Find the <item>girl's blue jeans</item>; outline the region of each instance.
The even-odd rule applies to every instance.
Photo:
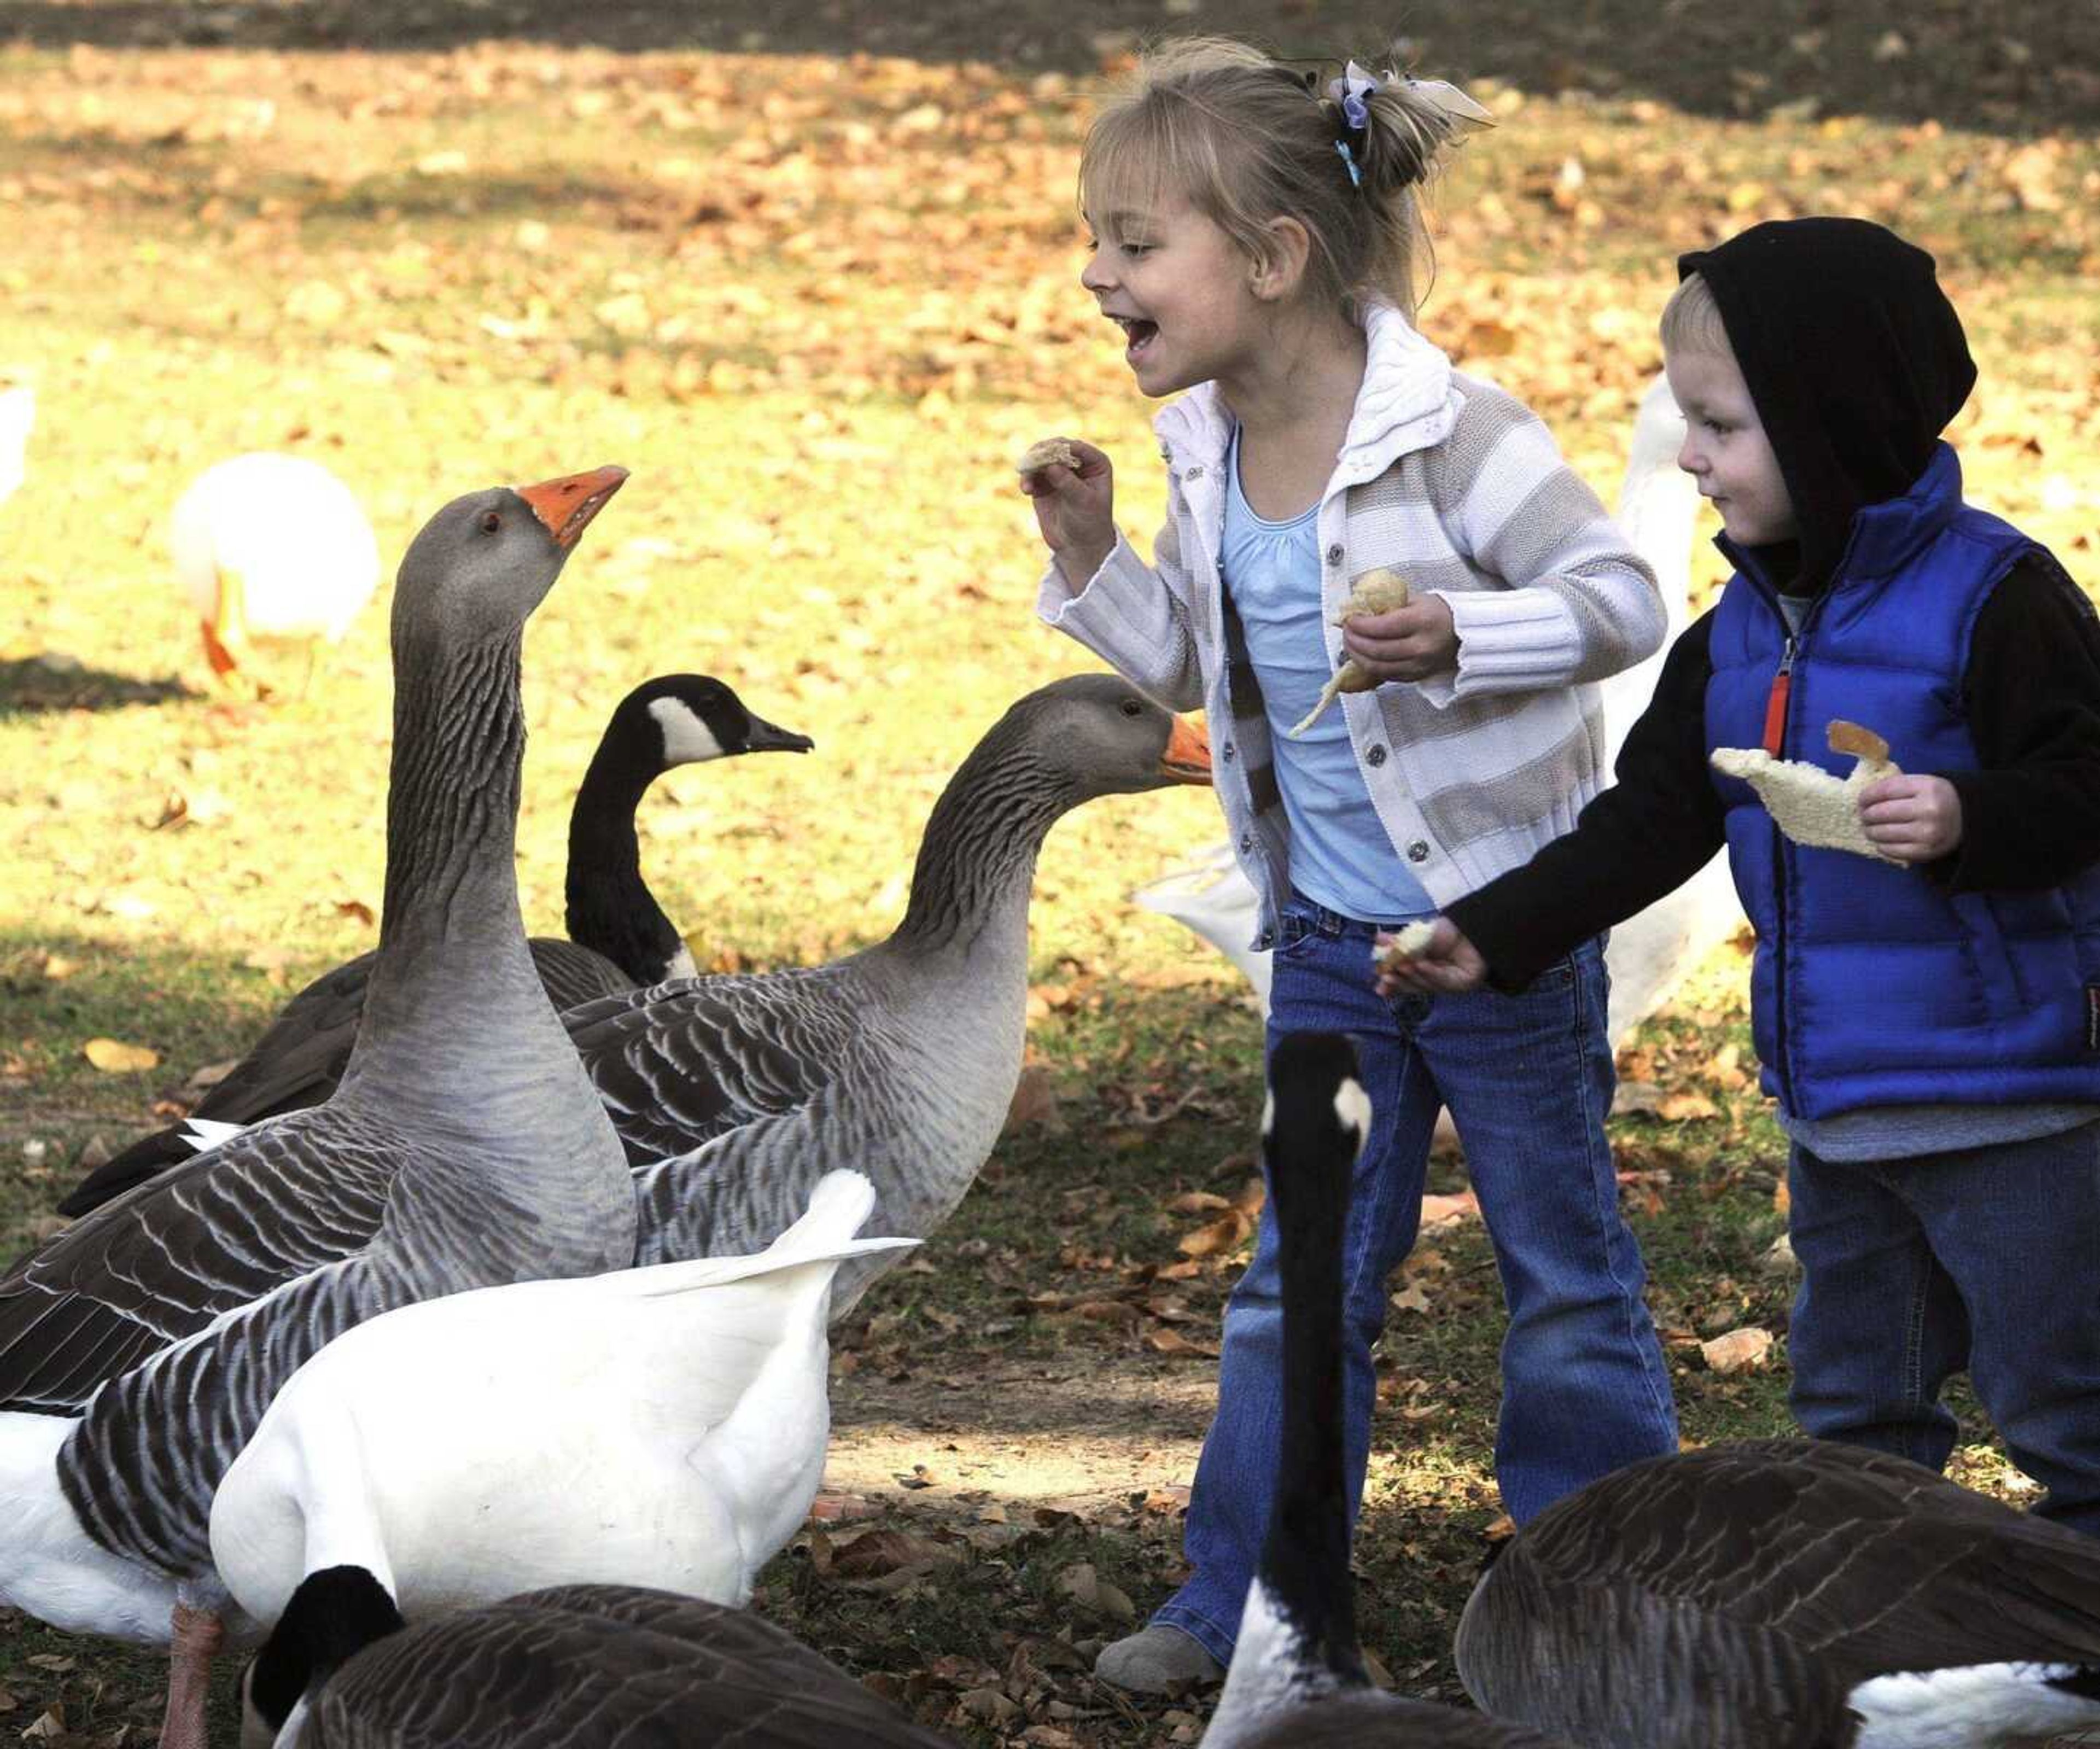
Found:
[[[1374,1121],[1355,1178],[1344,1253],[1345,1445],[1352,1515],[1361,1501],[1375,1393],[1370,1349],[1385,1321],[1388,1275],[1414,1243],[1433,1125],[1440,1107],[1449,1106],[1498,1265],[1508,1310],[1495,1465],[1506,1507],[1522,1523],[1566,1493],[1626,1463],[1678,1449],[1668,1372],[1643,1296],[1645,1268],[1621,1214],[1604,1124],[1614,1086],[1601,943],[1592,940],[1549,969],[1524,994],[1380,997],[1370,981],[1372,924],[1343,917],[1295,894],[1279,916],[1268,1035],[1333,1029],[1356,1034]],[[1251,1260],[1224,1311],[1217,1411],[1201,1453],[1184,1539],[1192,1576],[1153,1618],[1192,1635],[1222,1663],[1229,1662],[1274,1494],[1281,1413],[1281,1310],[1274,1227],[1264,1212]]]
[[[2100,1535],[2100,1123],[2039,1138],[1883,1162],[1829,1161],[1797,1145],[1790,1160],[1791,1239],[1804,1273],[1789,1327],[1793,1411],[1804,1430],[1943,1468],[1957,1435],[1957,1420],[1939,1401],[1947,1379],[1964,1369],[2016,1464],[2048,1491],[2036,1513],[2090,1535]]]

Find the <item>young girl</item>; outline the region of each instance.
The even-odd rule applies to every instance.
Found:
[[[1335,1028],[1357,1033],[1374,1121],[1357,1178],[1349,1232],[1347,1406],[1352,1511],[1361,1495],[1374,1391],[1370,1349],[1383,1323],[1386,1276],[1413,1244],[1433,1120],[1450,1107],[1501,1268],[1509,1314],[1496,1464],[1505,1503],[1520,1521],[1614,1467],[1677,1446],[1668,1376],[1642,1296],[1644,1268],[1620,1213],[1603,1122],[1613,1088],[1600,943],[1587,941],[1522,996],[1379,997],[1368,965],[1374,930],[1433,913],[1566,831],[1599,784],[1604,732],[1593,682],[1653,651],[1665,626],[1653,579],[1532,413],[1492,385],[1461,373],[1410,325],[1422,231],[1415,195],[1461,122],[1485,114],[1451,87],[1349,68],[1325,90],[1246,46],[1197,39],[1158,51],[1088,134],[1079,182],[1093,251],[1081,281],[1124,334],[1127,364],[1147,395],[1188,391],[1154,422],[1170,478],[1170,518],[1147,567],[1117,532],[1109,457],[1091,444],[1023,479],[1053,559],[1038,612],[1168,703],[1209,710],[1218,790],[1241,860],[1261,899],[1256,947],[1275,950],[1270,1033]],[[1126,1688],[1155,1691],[1215,1679],[1229,1658],[1268,1516],[1278,1413],[1280,1321],[1273,1228],[1264,1217],[1254,1257],[1226,1310],[1218,1409],[1198,1471],[1185,1533],[1192,1576],[1143,1631],[1103,1650],[1096,1672]],[[1411,586],[1409,605],[1330,628],[1359,578],[1387,568]],[[1377,681],[1291,733],[1345,657]]]

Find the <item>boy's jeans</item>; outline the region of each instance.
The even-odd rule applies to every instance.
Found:
[[[1416,1238],[1429,1142],[1440,1106],[1449,1105],[1498,1263],[1511,1320],[1501,1356],[1503,1395],[1495,1460],[1505,1505],[1520,1523],[1577,1487],[1629,1462],[1678,1449],[1668,1375],[1642,1295],[1645,1274],[1637,1245],[1620,1216],[1614,1169],[1602,1128],[1614,1081],[1604,1028],[1607,986],[1599,943],[1588,942],[1524,993],[1381,998],[1371,987],[1371,929],[1294,895],[1280,914],[1269,1027],[1271,1040],[1286,1031],[1339,1030],[1356,1033],[1374,1124],[1357,1171],[1344,1252],[1345,1446],[1352,1515],[1361,1501],[1375,1390],[1370,1350],[1386,1315],[1386,1278]],[[1193,1574],[1153,1618],[1193,1636],[1222,1663],[1229,1663],[1273,1495],[1281,1416],[1281,1313],[1274,1225],[1264,1212],[1254,1256],[1225,1310],[1217,1413],[1207,1438],[1189,1508],[1185,1546]]]
[[[1964,1369],[2016,1464],[2049,1491],[2036,1513],[2090,1535],[2100,1535],[2100,1123],[2040,1138],[1882,1162],[1834,1162],[1796,1146],[1790,1164],[1791,1239],[1804,1273],[1789,1328],[1793,1410],[1804,1430],[1943,1468],[1956,1439],[1957,1421],[1938,1400],[1947,1378]]]

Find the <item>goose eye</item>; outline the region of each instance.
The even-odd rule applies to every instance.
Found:
[[[1143,706],[1137,700],[1132,699],[1125,700],[1120,707],[1123,714],[1128,718],[1136,718],[1142,714]]]
[[[501,518],[499,512],[492,510],[484,513],[480,520],[480,527],[484,532],[492,534],[499,531],[501,526]]]

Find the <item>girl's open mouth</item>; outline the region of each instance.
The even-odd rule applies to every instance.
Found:
[[[1113,317],[1123,329],[1127,337],[1126,352],[1127,362],[1136,363],[1158,334],[1157,323],[1141,318]]]

